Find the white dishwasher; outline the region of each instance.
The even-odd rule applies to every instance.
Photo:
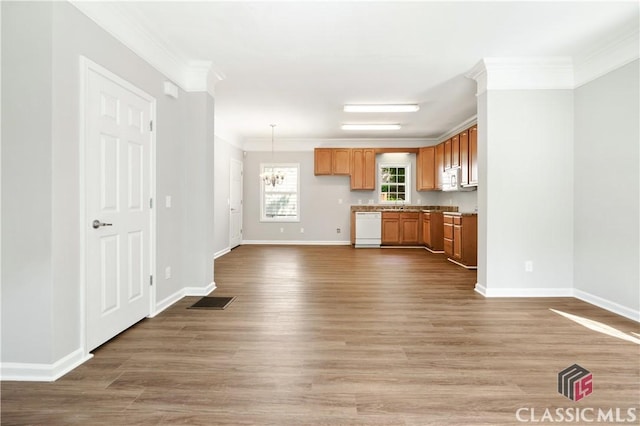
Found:
[[[355,248],[367,248],[380,247],[381,243],[381,212],[355,212],[355,229],[356,227],[355,244]]]

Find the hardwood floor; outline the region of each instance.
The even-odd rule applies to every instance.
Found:
[[[531,422],[531,413],[539,420],[545,409],[588,407],[607,409],[638,407],[640,399],[639,345],[587,329],[549,310],[554,309],[599,321],[625,332],[640,332],[638,324],[574,299],[486,299],[473,291],[477,274],[449,263],[441,256],[419,249],[355,249],[344,247],[242,246],[215,261],[216,295],[238,297],[226,310],[188,310],[197,297],[186,297],[155,318],[146,319],[96,350],[95,357],[54,383],[2,382],[1,424],[94,425],[174,424],[345,425],[478,425],[517,424],[516,411],[524,406],[523,417]],[[593,393],[577,403],[557,393],[557,373],[575,362],[593,373]]]

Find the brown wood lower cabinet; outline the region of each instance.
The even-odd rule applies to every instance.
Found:
[[[444,250],[449,259],[460,265],[470,269],[475,269],[477,266],[477,215],[473,214],[449,214],[445,213],[443,220],[444,244]]]
[[[419,212],[382,212],[382,245],[420,245],[421,224]]]
[[[433,252],[442,252],[444,248],[443,223],[443,213],[438,211],[434,211],[430,212],[422,212],[423,219],[422,226],[422,238],[423,244]]]

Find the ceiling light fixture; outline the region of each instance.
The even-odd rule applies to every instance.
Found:
[[[271,166],[271,172],[265,172],[260,174],[260,178],[265,185],[270,185],[274,187],[280,184],[284,181],[285,177],[284,173],[275,169],[273,165]],[[274,158],[274,132],[275,124],[271,124],[272,130],[271,147],[271,151],[272,163]]]
[[[342,130],[398,130],[401,128],[400,124],[344,124],[341,126]]]
[[[415,112],[419,110],[419,105],[415,104],[380,104],[360,105],[348,104],[344,106],[344,111],[347,112]]]

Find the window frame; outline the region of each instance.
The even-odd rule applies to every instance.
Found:
[[[300,163],[260,163],[259,175],[264,173],[265,168],[296,168],[296,175],[297,179],[296,184],[296,216],[267,217],[265,213],[265,193],[268,192],[264,190],[266,185],[260,179],[260,222],[273,223],[296,223],[300,222],[301,212],[300,179]]]
[[[379,204],[388,205],[394,205],[399,203],[404,204],[411,204],[412,185],[411,187],[412,177],[411,162],[382,162],[378,164],[376,178],[378,182],[377,188],[377,198]],[[405,182],[403,183],[405,188],[405,200],[401,201],[397,200],[382,200],[382,186],[386,184],[382,180],[382,170],[385,168],[399,168],[402,167],[405,169]]]

